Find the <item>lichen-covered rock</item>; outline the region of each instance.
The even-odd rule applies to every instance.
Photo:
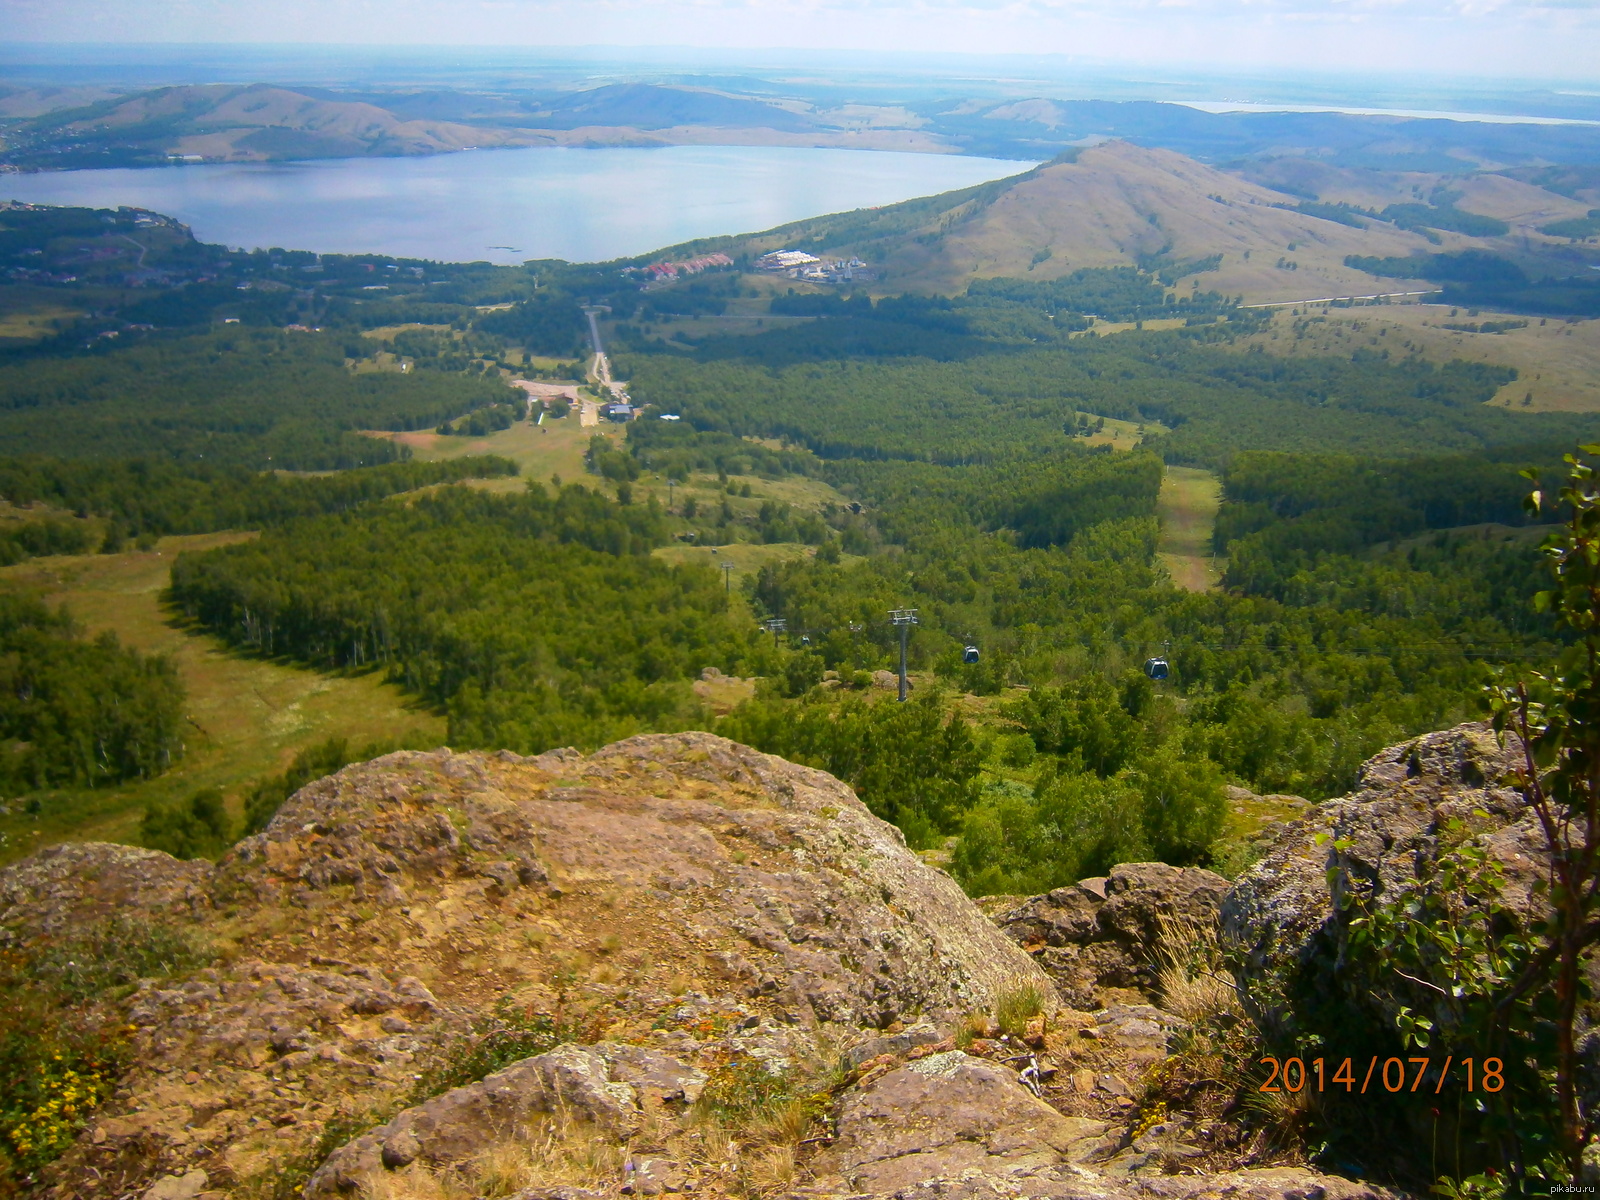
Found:
[[[1277,1025],[1288,1019],[1253,990],[1263,976],[1291,966],[1311,972],[1332,971],[1341,954],[1345,935],[1343,912],[1352,897],[1391,897],[1413,885],[1450,838],[1472,837],[1489,850],[1504,868],[1503,900],[1514,910],[1527,906],[1531,884],[1542,875],[1542,856],[1534,814],[1506,778],[1521,756],[1516,742],[1503,747],[1487,723],[1470,723],[1415,739],[1378,753],[1361,768],[1355,793],[1320,804],[1286,828],[1267,854],[1238,880],[1221,907],[1224,930],[1247,951],[1240,974],[1241,996],[1259,1019]],[[1461,822],[1458,832],[1447,834],[1451,822]]]
[[[0,946],[82,932],[89,925],[115,917],[130,920],[192,920],[210,907],[214,865],[205,861],[180,861],[163,852],[124,845],[94,842],[52,845],[0,871]]]
[[[1136,988],[1153,995],[1155,983],[1150,963],[1162,921],[1188,922],[1198,926],[1215,925],[1220,904],[1230,885],[1226,879],[1202,868],[1180,868],[1161,863],[1124,863],[1113,868],[1109,876],[1093,878],[1026,899],[994,918],[1005,934],[1035,956],[1066,1002],[1080,1009],[1099,1008],[1106,988]]]
[[[1107,1127],[1103,1122],[1064,1116],[1022,1087],[1014,1072],[955,1051],[930,1055],[888,1073],[847,1097],[840,1109],[835,1143],[816,1165],[820,1172],[838,1172],[855,1191],[885,1195],[938,1178],[956,1179],[969,1172],[1002,1176],[1033,1168],[1081,1160],[1108,1148],[1104,1143]]]
[[[20,946],[120,913],[146,923],[182,924],[228,953],[180,985],[146,985],[121,1002],[115,1021],[135,1027],[133,1065],[76,1146],[51,1169],[57,1196],[98,1196],[114,1177],[122,1194],[202,1168],[222,1191],[271,1176],[278,1164],[310,1153],[327,1124],[393,1106],[425,1063],[509,995],[521,1011],[581,1010],[599,1031],[693,1063],[740,1057],[779,1071],[816,1051],[820,1037],[850,1045],[898,1021],[955,1021],[1018,981],[1034,984],[1054,1009],[1055,993],[1031,959],[993,927],[948,876],[923,863],[838,780],[704,733],[635,737],[586,756],[564,749],[527,759],[510,753],[401,752],[344,769],[297,792],[269,824],[214,866],[123,846],[55,846],[0,871],[0,935]]]
[[[894,1200],[995,1200],[996,1196],[1026,1200],[1257,1200],[1406,1200],[1405,1193],[1304,1169],[1287,1167],[1217,1173],[1171,1174],[1153,1171],[1111,1179],[1070,1164],[995,1177],[975,1171],[955,1178],[935,1177],[893,1193]]]
[[[591,1125],[620,1140],[632,1134],[650,1109],[680,1111],[700,1095],[708,1076],[668,1056],[636,1046],[603,1043],[587,1046],[568,1045],[518,1062],[475,1083],[456,1088],[412,1108],[336,1150],[304,1186],[303,1196],[315,1200],[361,1193],[386,1172],[420,1162],[435,1168],[465,1163],[497,1143],[525,1135],[534,1118],[551,1115]]]

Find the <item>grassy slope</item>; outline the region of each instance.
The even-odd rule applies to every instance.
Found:
[[[1365,171],[1219,170],[1174,152],[1113,141],[1084,150],[1071,162],[1057,161],[1001,181],[876,209],[816,217],[752,235],[703,239],[664,251],[669,257],[717,251],[754,254],[785,246],[827,255],[859,254],[884,274],[871,288],[877,295],[912,291],[958,293],[975,277],[1052,278],[1083,267],[1125,266],[1164,251],[1178,261],[1222,254],[1220,269],[1180,280],[1180,292],[1194,285],[1262,303],[1426,288],[1426,282],[1379,279],[1343,265],[1346,255],[1408,255],[1473,248],[1546,258],[1560,243],[1535,232],[1547,220],[1584,211],[1580,203],[1502,176],[1450,177]],[[1367,208],[1427,198],[1441,182],[1462,193],[1460,207],[1512,222],[1511,236],[1486,240],[1442,232],[1437,243],[1381,221],[1357,228],[1292,211],[1302,195],[1317,190],[1327,202],[1349,200]],[[1300,193],[1274,190],[1275,181]]]
[[[1509,365],[1518,369],[1519,378],[1503,387],[1491,402],[1520,411],[1600,411],[1600,320],[1573,322],[1512,317],[1483,310],[1476,315],[1438,305],[1409,304],[1345,309],[1318,308],[1308,314],[1319,318],[1295,336],[1296,316],[1291,312],[1276,313],[1271,330],[1235,344],[1241,351],[1256,343],[1273,355],[1348,355],[1357,349],[1387,349],[1396,357],[1414,350],[1436,363],[1456,359]],[[1443,329],[1444,323],[1473,324],[1497,320],[1528,320],[1528,327],[1499,334],[1465,333]],[[1531,392],[1532,403],[1525,407],[1521,401]]]
[[[1203,469],[1168,466],[1158,499],[1158,511],[1162,525],[1159,556],[1179,586],[1191,591],[1205,591],[1217,585],[1220,575],[1211,550],[1211,538],[1221,497],[1220,482],[1212,472]]]
[[[1118,142],[1086,149],[1075,163],[1055,164],[1020,182],[931,244],[908,243],[890,263],[891,283],[952,291],[968,276],[1055,277],[1079,268],[1124,265],[1165,249],[1178,260],[1223,254],[1220,270],[1199,276],[1200,287],[1266,301],[1370,291],[1370,277],[1342,265],[1346,254],[1408,254],[1429,248],[1423,237],[1380,224],[1363,231],[1286,210],[1295,198],[1251,184],[1173,152],[1145,149]],[[1300,264],[1294,272],[1274,265],[1285,256]],[[1029,271],[1034,255],[1048,249],[1051,257]]]
[[[281,770],[298,751],[336,735],[361,745],[384,739],[429,746],[444,743],[443,719],[417,706],[377,674],[351,676],[331,675],[235,654],[211,636],[188,633],[160,601],[172,560],[180,550],[220,545],[247,535],[219,534],[163,539],[152,552],[38,559],[0,570],[0,586],[20,586],[41,592],[50,603],[65,603],[88,631],[114,630],[125,643],[144,651],[172,654],[188,691],[188,755],[178,767],[156,780],[83,792],[54,792],[40,796],[42,812],[36,817],[24,813],[25,800],[8,799],[9,813],[0,816],[0,862],[63,839],[134,841],[144,804],[185,797],[202,788],[221,787],[237,811],[239,797],[253,781]]]

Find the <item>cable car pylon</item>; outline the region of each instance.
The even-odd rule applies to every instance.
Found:
[[[918,623],[918,609],[900,609],[889,611],[891,624],[899,629],[899,651],[898,700],[902,703],[908,699],[907,667],[907,640],[909,628]]]

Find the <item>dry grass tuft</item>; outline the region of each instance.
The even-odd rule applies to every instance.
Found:
[[[618,1194],[628,1151],[590,1127],[569,1121],[552,1121],[528,1129],[483,1151],[468,1163],[441,1171],[432,1171],[417,1163],[401,1171],[381,1173],[364,1181],[361,1200],[503,1200],[531,1186],[570,1185],[608,1194]]]
[[[1165,1009],[1188,1022],[1199,1023],[1220,1015],[1243,1015],[1235,982],[1225,970],[1215,922],[1203,922],[1192,917],[1161,913],[1157,919],[1158,935],[1150,956]]]
[[[436,1175],[422,1166],[414,1164],[402,1171],[386,1172],[368,1177],[361,1189],[362,1200],[470,1200],[472,1193],[453,1179]]]
[[[770,1112],[751,1122],[750,1133],[752,1140],[776,1146],[796,1146],[808,1136],[812,1125],[811,1109],[804,1100],[795,1099],[778,1106]]]
[[[795,1147],[787,1145],[769,1147],[756,1157],[749,1170],[750,1183],[756,1189],[763,1192],[785,1191],[794,1182],[797,1172]]]

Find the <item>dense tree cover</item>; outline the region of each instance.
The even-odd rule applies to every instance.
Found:
[[[1015,785],[995,787],[964,817],[950,868],[970,894],[1036,894],[1070,880],[1105,874],[1119,862],[1155,860],[1179,863],[1202,861],[1221,830],[1225,811],[1221,772],[1211,761],[1160,753],[1140,759],[1137,766],[1109,778],[1082,771],[1056,772],[1049,763],[1029,789]]]
[[[99,525],[88,521],[65,519],[53,516],[41,519],[13,521],[0,525],[0,566],[10,565],[35,556],[85,553],[99,548],[104,540]]]
[[[931,693],[908,704],[870,703],[852,696],[835,705],[818,697],[797,706],[769,697],[744,705],[717,725],[717,731],[727,737],[827,771],[855,787],[876,814],[899,825],[912,846],[929,846],[943,833],[952,833],[979,796],[978,777],[982,756],[965,720],[947,712],[941,697]]]
[[[1080,532],[1103,522],[1134,518],[1153,518],[1162,475],[1161,461],[1151,454],[1113,455],[1089,451],[1070,443],[1061,448],[1014,455],[984,463],[945,468],[931,464],[896,462],[869,464],[856,460],[829,464],[828,478],[872,506],[875,524],[892,542],[914,540],[918,524],[972,524],[989,531],[1007,529],[1022,546],[1067,545]]]
[[[995,279],[975,281],[958,297],[903,295],[871,301],[867,296],[789,292],[771,299],[772,314],[817,317],[813,323],[778,328],[756,336],[709,333],[698,338],[678,330],[674,341],[691,345],[699,360],[744,359],[771,367],[844,358],[922,358],[945,362],[993,352],[1002,347],[1017,349],[1064,342],[1092,326],[1091,315],[1118,321],[1182,315],[1199,324],[1225,316],[1238,327],[1253,327],[1262,317],[1239,310],[1234,301],[1210,293],[1170,296],[1163,283],[1175,272],[1186,273],[1214,268],[1210,259],[1178,263],[1159,256],[1143,268],[1088,268],[1054,281]],[[662,338],[648,339],[636,325],[624,324],[617,327],[620,348],[659,353],[678,351]]]
[[[1285,360],[1219,345],[1254,325],[1224,297],[1169,298],[1171,281],[1215,264],[1152,258],[1136,269],[1077,272],[1055,281],[987,280],[955,298],[779,295],[773,313],[815,319],[758,334],[651,342],[629,321],[720,312],[739,287],[731,272],[649,289],[611,268],[537,265],[506,275],[510,309],[475,312],[496,272],[435,287],[433,265],[315,261],[277,252],[249,267],[277,279],[323,265],[334,337],[226,331],[60,360],[42,354],[4,366],[43,399],[0,420],[87,415],[72,438],[105,445],[105,413],[170,431],[180,464],[115,464],[100,478],[0,463],[47,501],[80,513],[117,513],[128,532],[163,531],[193,520],[268,527],[261,540],[179,560],[171,594],[195,618],[242,647],[328,666],[377,666],[449,712],[453,743],[533,750],[708,722],[687,681],[705,665],[766,677],[757,698],[721,723],[724,733],[838,772],[921,846],[952,838],[953,869],[972,890],[1037,890],[1136,856],[1207,862],[1222,822],[1222,782],[1321,796],[1346,788],[1363,757],[1401,736],[1469,716],[1484,663],[1538,657],[1552,633],[1523,610],[1528,546],[1521,536],[1468,537],[1457,526],[1518,522],[1512,447],[1573,441],[1594,429],[1592,416],[1512,413],[1484,406],[1511,371],[1379,354]],[[625,327],[617,365],[636,398],[681,421],[636,421],[623,446],[596,442],[587,463],[618,499],[577,487],[505,497],[452,488],[401,506],[359,502],[426,481],[399,464],[304,482],[250,473],[293,452],[329,466],[348,461],[358,427],[490,429],[517,400],[479,371],[509,343],[564,356],[583,352],[582,303],[608,305]],[[631,486],[641,474],[720,475],[725,489],[749,495],[750,476],[821,475],[855,503],[809,511],[766,497],[757,516],[698,495],[679,506],[695,537],[812,543],[816,553],[766,565],[745,589],[754,617],[784,617],[789,633],[774,642],[734,612],[715,573],[651,558],[674,524]],[[1155,555],[1161,459],[1229,469],[1218,543],[1233,557],[1229,591],[1196,595],[1173,589]],[[923,683],[909,706],[883,700],[864,673],[894,661],[890,608],[920,609],[909,652]],[[213,802],[201,795],[148,816],[148,838],[195,852],[219,836]],[[386,332],[383,346],[417,365],[410,374],[352,374],[344,364],[380,344],[349,332],[383,317],[452,328]],[[1084,422],[1110,417],[1154,426],[1133,454],[1084,446]],[[1111,318],[1187,315],[1186,331],[1088,337],[1084,313]],[[178,381],[162,396],[103,366],[135,360]],[[1428,265],[1474,287],[1495,262],[1430,255]],[[956,719],[946,686],[986,698],[983,723]],[[1172,661],[1171,678],[1157,687],[1138,670],[1156,652]],[[252,822],[280,801],[289,776],[263,784]],[[80,519],[29,536],[67,540]],[[992,193],[977,188],[949,211],[983,205]]]
[[[495,404],[476,410],[453,422],[442,422],[435,431],[448,436],[483,437],[495,432],[511,428],[516,422],[527,419],[528,407],[525,401],[519,399],[509,404]]]
[[[346,368],[340,342],[326,335],[228,330],[211,334],[153,340],[123,349],[112,348],[75,357],[32,357],[0,365],[0,440],[33,453],[69,457],[161,456],[186,461],[304,469],[328,469],[391,461],[400,455],[393,442],[357,436],[353,430],[431,428],[439,422],[497,402],[512,403],[518,397],[499,380],[427,372],[355,374]]]
[[[1363,358],[1284,361],[1167,335],[1137,335],[947,362],[833,361],[779,368],[660,355],[630,358],[635,393],[684,420],[636,422],[625,447],[595,446],[589,464],[627,500],[639,472],[818,470],[862,507],[803,515],[768,501],[758,536],[815,542],[816,555],[763,567],[746,593],[756,615],[784,617],[789,633],[775,645],[732,619],[711,572],[670,567],[638,554],[666,537],[654,505],[615,503],[579,489],[509,498],[457,494],[289,524],[254,543],[181,560],[173,595],[208,626],[241,643],[334,665],[377,663],[450,711],[452,742],[530,750],[705,722],[686,681],[705,664],[768,677],[762,697],[723,723],[729,735],[839,771],[922,845],[954,837],[954,868],[973,889],[1046,887],[1132,855],[1205,862],[1219,826],[1222,781],[1322,797],[1348,786],[1361,759],[1399,737],[1470,716],[1484,661],[1537,655],[1549,631],[1513,617],[1523,550],[1499,543],[1418,544],[1375,558],[1309,556],[1280,585],[1196,595],[1172,589],[1155,558],[1160,457],[1087,448],[1075,435],[1084,411],[1168,421],[1175,430],[1155,441],[1170,457],[1239,462],[1223,527],[1231,548],[1349,499],[1348,525],[1393,537],[1508,514],[1511,467],[1483,458],[1419,464],[1409,472],[1350,458],[1302,467],[1237,453],[1253,444],[1300,446],[1464,448],[1557,435],[1583,418],[1532,419],[1482,406],[1504,375],[1481,367]],[[891,664],[896,645],[887,610],[918,607],[912,666],[997,703],[1001,735],[951,722],[948,705],[927,694],[906,708],[866,698],[862,673]],[[1155,652],[1171,659],[1172,677],[1157,691],[1135,671]],[[977,764],[1030,760],[1001,783],[980,787]],[[768,451],[750,439],[780,437],[804,450]],[[963,662],[965,644],[982,647],[979,663]]]
[[[1366,611],[1342,597],[1280,600],[1223,593],[1191,594],[1171,589],[1153,561],[1157,526],[1151,517],[1114,517],[1079,530],[1066,546],[1029,548],[954,519],[954,509],[912,497],[886,527],[894,538],[883,553],[837,566],[816,558],[764,568],[753,593],[759,610],[786,618],[791,636],[805,635],[824,666],[844,673],[889,664],[895,642],[884,615],[889,608],[918,607],[922,621],[912,641],[913,665],[934,669],[968,691],[993,694],[1006,685],[1044,686],[1101,675],[1114,680],[1152,654],[1164,653],[1173,663],[1168,689],[1189,698],[1180,718],[1160,707],[1139,711],[1137,738],[1119,732],[1120,745],[1214,762],[1233,779],[1265,790],[1327,795],[1347,786],[1360,759],[1401,735],[1469,715],[1482,654],[1513,658],[1537,644],[1490,616],[1378,606]],[[1442,578],[1401,561],[1383,596],[1406,587],[1412,595]],[[1087,744],[1067,738],[1036,723],[1036,749],[1067,756]],[[1085,750],[1084,764],[1113,772],[1129,765]],[[1093,690],[1081,701],[1108,711],[1121,701]],[[979,665],[963,664],[960,651],[970,641],[983,648]]]
[[[1042,281],[1006,278],[976,280],[968,286],[968,296],[975,299],[1003,300],[1053,313],[1086,314],[1113,321],[1129,321],[1156,317],[1225,312],[1236,307],[1232,300],[1211,292],[1175,297],[1165,291],[1181,276],[1216,269],[1221,256],[1177,263],[1163,256],[1147,260],[1146,267],[1082,268],[1054,280]]]
[[[375,506],[286,525],[250,543],[179,558],[173,569],[172,596],[189,614],[236,644],[329,666],[383,665],[408,687],[449,708],[453,743],[536,750],[572,742],[590,744],[637,730],[701,717],[686,681],[707,664],[735,670],[749,655],[755,633],[731,625],[722,583],[710,568],[669,566],[647,553],[666,539],[662,518],[654,504],[622,506],[577,485],[553,495],[532,484],[522,496],[499,496],[451,488],[406,506]]]
[[[1347,256],[1346,264],[1374,275],[1437,281],[1444,284],[1441,301],[1445,303],[1560,316],[1600,316],[1600,281],[1583,276],[1531,279],[1521,266],[1499,255],[1478,250],[1388,258]]]
[[[1449,202],[1431,204],[1413,203],[1391,204],[1375,215],[1378,219],[1396,224],[1402,228],[1426,232],[1434,230],[1459,233],[1477,237],[1492,237],[1503,236],[1511,230],[1507,223],[1499,219],[1459,209]]]
[[[1528,276],[1521,267],[1500,255],[1480,250],[1395,257],[1346,256],[1345,265],[1376,275],[1464,284],[1492,285],[1526,283]]]
[[[1600,236],[1600,208],[1589,210],[1585,217],[1559,220],[1540,227],[1541,232],[1551,236],[1564,237],[1581,240]]]
[[[59,519],[19,522],[16,531],[0,529],[0,564],[42,554],[79,553],[116,546],[123,539],[255,528],[322,513],[340,512],[383,497],[443,483],[517,474],[516,464],[494,455],[426,463],[408,461],[355,469],[324,476],[295,476],[222,465],[180,464],[160,459],[104,460],[41,458],[0,459],[0,497],[19,508],[38,504],[105,519],[106,525]]]
[[[476,327],[484,332],[502,336],[523,346],[533,353],[565,358],[580,357],[586,348],[587,329],[584,317],[570,295],[557,290],[544,290],[508,310],[487,314],[476,322]]]
[[[220,789],[208,788],[194,793],[185,800],[162,805],[147,805],[140,823],[139,840],[142,845],[185,859],[219,856],[233,844],[233,823],[227,812],[224,798]]]
[[[1215,531],[1217,550],[1230,556],[1224,583],[1243,592],[1299,604],[1329,604],[1371,613],[1405,617],[1429,614],[1447,627],[1470,631],[1486,650],[1502,649],[1508,639],[1549,637],[1551,624],[1531,609],[1535,529],[1518,530],[1530,521],[1522,505],[1528,487],[1516,464],[1465,456],[1400,460],[1248,453],[1239,455],[1224,474],[1224,500]],[[1534,464],[1556,456],[1535,451],[1525,457]]]
[[[123,647],[110,632],[93,639],[84,638],[64,611],[52,611],[33,598],[0,591],[0,786],[10,794],[54,785],[86,786],[159,774],[182,754],[181,730],[183,690],[171,665],[164,658],[144,656]]]
[[[1484,404],[1514,373],[1508,369],[1458,362],[1439,365],[1364,351],[1349,359],[1241,354],[1176,332],[1077,338],[1064,346],[979,355],[955,362],[842,359],[770,368],[758,363],[762,336],[741,339],[751,345],[746,361],[694,362],[682,356],[632,355],[625,360],[636,397],[705,430],[788,439],[825,458],[920,459],[949,464],[975,462],[1003,453],[1067,444],[1065,426],[1082,412],[1169,425],[1173,431],[1147,441],[1169,461],[1219,464],[1241,449],[1332,450],[1370,454],[1447,452],[1579,438],[1595,428],[1596,417],[1571,414],[1513,414]]]
[[[1213,533],[1217,553],[1231,555],[1227,584],[1253,593],[1280,595],[1285,581],[1324,554],[1354,555],[1377,543],[1393,541],[1425,531],[1492,522],[1521,526],[1527,519],[1522,503],[1526,490],[1521,463],[1500,462],[1472,456],[1394,459],[1372,459],[1346,455],[1299,455],[1256,451],[1238,454],[1223,472],[1224,501]]]

